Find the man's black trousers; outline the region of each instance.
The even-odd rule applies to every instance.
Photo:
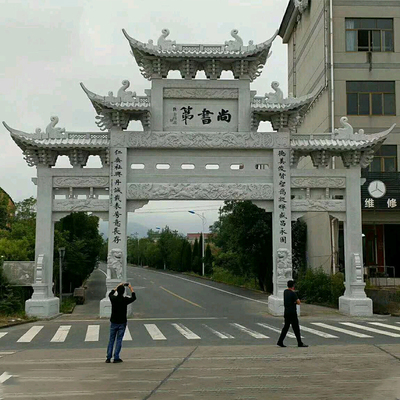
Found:
[[[284,319],[285,323],[278,341],[278,343],[283,344],[283,341],[285,338],[290,326],[291,325],[297,340],[298,344],[298,345],[302,344],[298,319],[297,314],[288,314],[283,317],[285,318]]]

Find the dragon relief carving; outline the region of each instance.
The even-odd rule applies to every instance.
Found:
[[[291,93],[290,92],[288,98],[284,98],[284,96],[282,90],[278,87],[280,86],[279,82],[275,81],[271,82],[271,86],[274,91],[275,92],[270,92],[265,94],[265,97],[264,102],[267,104],[290,104],[296,102],[296,98],[293,97]]]
[[[150,183],[146,184],[128,184],[127,199],[142,199],[151,200],[174,199],[219,200],[225,200],[229,199],[234,200],[269,200],[273,198],[273,189],[272,184],[201,184],[179,183],[169,184]]]
[[[237,132],[233,133],[183,132],[150,132],[129,134],[127,146],[135,148],[224,148],[273,148],[273,136],[269,133],[249,132],[241,133]]]
[[[109,186],[109,177],[87,177],[89,178],[81,177],[54,177],[53,180],[53,187],[62,188],[70,188],[68,187],[80,188],[84,187],[85,188],[96,187],[103,188]]]
[[[58,212],[66,211],[70,212],[89,211],[109,211],[109,200],[89,199],[83,200],[77,199],[72,199],[68,200],[53,200],[53,211]]]
[[[320,200],[308,199],[306,200],[292,200],[291,207],[291,212],[310,211],[322,211],[341,212],[345,212],[346,210],[345,200]]]
[[[321,178],[291,178],[291,186],[295,188],[345,188],[346,180],[345,178],[332,178],[325,177]]]
[[[292,257],[291,253],[288,249],[284,248],[278,248],[277,251],[276,256],[277,276],[278,280],[282,281],[286,281],[292,278]]]

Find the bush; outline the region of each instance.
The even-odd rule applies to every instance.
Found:
[[[298,281],[296,283],[296,288],[298,291],[299,297],[308,303],[333,306],[338,307],[338,299],[344,292],[344,275],[340,272],[333,275],[326,274],[321,268],[313,270],[315,269],[308,268],[304,273],[299,275]]]
[[[254,289],[259,290],[259,286],[255,281],[251,279],[247,279],[243,276],[239,276],[235,275],[230,271],[221,267],[213,266],[213,272],[210,278],[214,281],[229,284],[244,287],[250,289]]]

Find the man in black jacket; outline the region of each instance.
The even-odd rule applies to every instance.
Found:
[[[291,324],[296,337],[298,343],[298,347],[309,347],[302,342],[301,337],[299,323],[297,315],[296,304],[300,305],[300,301],[297,295],[294,290],[294,281],[290,279],[287,283],[288,290],[287,288],[284,292],[284,308],[285,306],[284,317],[285,323],[278,341],[277,345],[281,347],[286,347],[283,342]]]
[[[115,338],[116,342],[114,356],[114,363],[118,363],[122,362],[120,355],[122,345],[122,341],[125,331],[127,323],[127,306],[136,300],[136,296],[131,285],[129,283],[128,286],[131,291],[131,297],[124,297],[125,288],[123,283],[121,283],[109,293],[109,297],[112,307],[110,322],[111,322],[110,329],[110,336],[107,351],[106,363],[110,363],[114,346]],[[117,292],[117,296],[115,296],[115,292]]]

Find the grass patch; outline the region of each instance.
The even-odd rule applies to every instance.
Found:
[[[245,288],[253,290],[260,290],[259,285],[253,279],[249,279],[242,276],[238,276],[233,274],[229,271],[223,268],[219,267],[214,267],[212,273],[209,277],[214,281],[228,284]]]
[[[3,327],[11,325],[15,325],[20,323],[29,322],[33,322],[37,320],[38,319],[34,317],[30,317],[25,314],[25,312],[19,312],[21,313],[17,313],[14,315],[8,315],[0,314],[0,328]]]
[[[74,297],[70,296],[71,297],[63,297],[63,299],[60,306],[60,312],[66,314],[71,314],[73,311],[76,305],[76,301]]]

